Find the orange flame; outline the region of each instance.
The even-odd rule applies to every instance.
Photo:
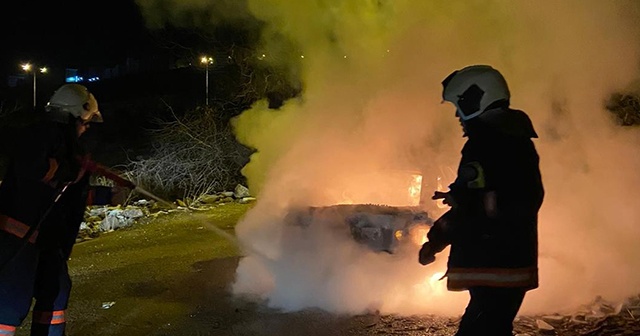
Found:
[[[420,203],[421,194],[422,188],[422,175],[418,174],[412,174],[412,180],[408,190],[411,200],[413,204],[411,205],[416,205]]]

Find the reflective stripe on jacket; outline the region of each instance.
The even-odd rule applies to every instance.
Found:
[[[8,325],[0,324],[0,335],[5,336],[11,336],[15,335],[16,328],[17,327]]]
[[[501,287],[517,287],[531,289],[538,287],[538,270],[534,267],[528,267],[524,268],[516,268],[512,269],[502,268],[450,268],[447,273],[447,286],[449,290],[456,291],[465,290],[471,287],[478,286]]]
[[[0,214],[0,230],[7,232],[22,239],[26,236],[30,228],[29,226],[19,221],[5,215]],[[34,229],[34,232],[30,235],[29,240],[30,243],[35,243],[38,235],[38,231]]]

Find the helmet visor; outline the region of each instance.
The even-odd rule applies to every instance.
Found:
[[[465,113],[462,109],[458,107],[456,111],[456,113],[460,119],[461,118],[463,121],[467,121],[476,117],[480,115],[483,111],[478,110],[472,113],[468,114]]]

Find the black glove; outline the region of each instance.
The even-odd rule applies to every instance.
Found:
[[[427,241],[423,245],[419,252],[419,263],[422,265],[427,265],[434,262],[436,260],[435,255],[438,252],[431,243]]]

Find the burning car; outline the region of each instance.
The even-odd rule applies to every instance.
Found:
[[[333,228],[344,234],[348,234],[358,243],[363,244],[377,252],[395,253],[403,244],[423,244],[428,228],[433,224],[434,214],[430,213],[422,202],[423,196],[423,179],[421,174],[414,172],[396,172],[392,174],[385,174],[383,193],[376,193],[388,197],[376,199],[376,195],[369,194],[358,199],[373,200],[369,202],[356,202],[351,201],[330,205],[291,209],[284,220],[286,224],[307,227],[311,225],[325,225]],[[387,203],[383,201],[391,199],[396,201]]]

